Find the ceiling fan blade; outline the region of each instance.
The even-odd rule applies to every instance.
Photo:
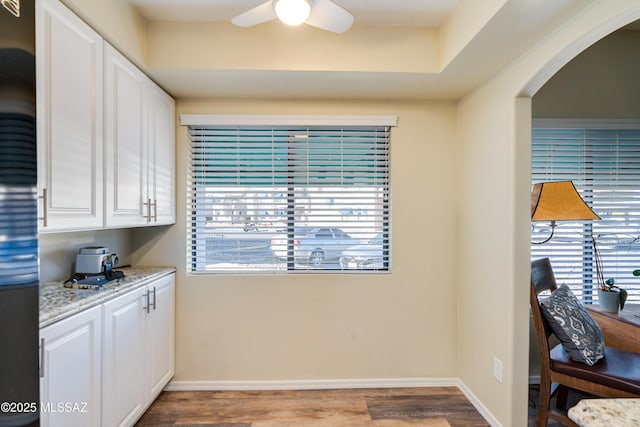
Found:
[[[309,18],[304,23],[329,31],[337,33],[342,33],[346,31],[352,26],[354,19],[352,14],[337,4],[330,0],[314,0]]]
[[[276,16],[272,0],[268,0],[268,1],[235,17],[230,21],[234,24],[241,27],[248,27],[262,23],[276,18]]]

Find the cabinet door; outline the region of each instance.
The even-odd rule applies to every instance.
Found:
[[[143,116],[143,104],[145,85],[147,78],[130,62],[112,47],[105,42],[105,104],[105,208],[106,216],[104,224],[108,227],[134,226],[147,223],[143,204],[146,193],[142,188],[145,184],[143,158],[144,153]]]
[[[174,375],[174,364],[175,338],[174,325],[175,275],[171,274],[148,285],[148,289],[151,293],[151,307],[147,322],[147,361],[149,369],[148,385],[149,401],[153,400]]]
[[[149,82],[147,103],[148,109],[148,198],[151,203],[151,224],[175,224],[175,105],[174,100],[153,82]]]
[[[42,427],[83,427],[100,425],[101,408],[100,389],[101,363],[101,307],[98,306],[44,328],[40,331],[41,345],[41,368],[40,391],[41,408],[40,421]]]
[[[128,426],[133,424],[146,407],[145,368],[145,335],[147,296],[147,289],[143,287],[103,304],[102,400],[102,426]]]
[[[39,207],[39,216],[44,219],[39,223],[40,231],[82,229],[95,229],[103,227],[103,107],[103,42],[101,37],[68,9],[56,0],[37,0],[36,5],[36,27],[37,132],[38,166],[38,191],[43,200]]]

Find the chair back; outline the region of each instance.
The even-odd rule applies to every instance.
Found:
[[[530,301],[531,308],[534,326],[536,331],[536,336],[540,359],[541,378],[547,377],[550,367],[550,356],[549,339],[551,331],[543,317],[540,307],[538,298],[538,294],[547,290],[553,292],[557,287],[555,278],[549,257],[536,260],[531,262],[531,278]]]
[[[557,285],[551,264],[549,258],[543,258],[531,262],[531,282],[536,294],[536,295],[544,291],[549,290],[552,292],[557,289]]]

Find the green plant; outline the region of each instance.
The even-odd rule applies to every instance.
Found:
[[[619,299],[620,309],[623,309],[628,295],[627,291],[625,289],[621,288],[615,284],[615,278],[608,278],[605,282],[600,284],[599,289],[606,292],[619,292]],[[640,270],[634,270],[633,274],[637,276],[640,275]],[[637,275],[635,271],[639,271]]]

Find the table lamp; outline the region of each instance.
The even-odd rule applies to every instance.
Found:
[[[574,186],[572,181],[556,181],[539,183],[534,185],[531,194],[531,222],[550,221],[551,229],[551,233],[549,237],[543,241],[539,242],[531,242],[535,244],[542,244],[548,242],[553,236],[557,221],[597,220],[601,219],[584,201]]]

